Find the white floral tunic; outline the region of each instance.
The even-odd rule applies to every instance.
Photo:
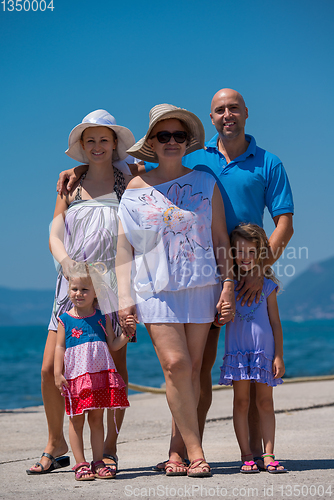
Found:
[[[118,213],[128,240],[134,249],[135,264],[133,272],[133,282],[134,290],[143,297],[149,297],[161,291],[173,291],[218,284],[218,279],[216,273],[216,262],[214,254],[211,230],[212,214],[212,196],[216,180],[209,174],[195,170],[185,175],[169,182],[150,187],[126,190],[121,200]]]

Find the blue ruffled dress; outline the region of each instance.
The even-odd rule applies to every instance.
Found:
[[[267,298],[272,292],[276,293],[278,287],[272,280],[265,278],[260,300],[258,304],[254,301],[251,306],[245,305],[241,307],[241,301],[236,302],[236,314],[234,323],[230,322],[226,325],[225,342],[225,352],[219,383],[221,385],[232,385],[232,381],[249,380],[266,384],[273,387],[283,383],[283,379],[273,379],[272,362],[274,358],[275,350],[274,338],[268,315],[267,306]]]

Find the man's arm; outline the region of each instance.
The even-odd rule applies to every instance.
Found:
[[[271,266],[276,262],[283,252],[291,238],[293,234],[293,213],[286,213],[274,217],[273,220],[276,226],[269,239],[271,253],[263,262],[264,266]],[[236,300],[242,299],[241,305],[245,305],[248,300],[248,306],[250,306],[256,297],[256,303],[259,302],[263,285],[263,281],[264,277],[263,274],[255,274],[251,275],[249,274],[241,279],[236,289],[239,293]]]
[[[58,194],[66,196],[74,190],[77,186],[81,177],[88,169],[88,165],[79,165],[73,168],[63,171],[59,174],[59,178],[57,182],[57,190]]]
[[[270,247],[272,255],[265,260],[264,265],[271,266],[275,263],[282,254],[293,234],[293,213],[287,213],[276,216],[273,219],[276,227],[273,232],[269,239]]]

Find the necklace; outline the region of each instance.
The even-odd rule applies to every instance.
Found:
[[[242,321],[247,320],[245,321],[249,322],[254,320],[254,312],[259,308],[263,301],[265,297],[265,296],[264,292],[261,292],[261,297],[258,304],[250,310],[247,314],[243,315],[237,310],[236,311],[236,316]]]

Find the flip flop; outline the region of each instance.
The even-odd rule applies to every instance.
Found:
[[[279,461],[275,461],[275,455],[271,454],[264,454],[263,453],[262,458],[269,457],[273,459],[273,461],[268,464],[265,468],[266,471],[273,474],[287,473],[289,471],[288,470],[284,468],[282,469],[278,469],[278,467],[285,467],[281,465]],[[270,471],[269,467],[274,467],[274,469],[271,469]]]
[[[57,469],[70,466],[70,460],[69,456],[63,456],[55,458],[50,454],[45,452],[42,454],[42,458],[44,456],[50,459],[51,463],[48,469],[45,469],[43,465],[39,462],[36,462],[35,465],[41,467],[41,471],[34,471],[30,469],[26,470],[27,475],[37,475],[46,474],[51,472],[56,469]]]
[[[252,460],[253,461],[244,461],[240,468],[240,473],[248,474],[259,473],[260,471],[256,463]],[[243,466],[248,466],[253,467],[255,464],[257,468],[255,469],[252,468],[247,470],[248,469],[242,469]]]
[[[210,467],[203,457],[195,460],[193,460],[190,464],[188,468],[187,475],[189,477],[211,477],[212,475]],[[197,469],[198,468],[202,470],[199,472],[192,472],[193,469]]]
[[[103,458],[106,458],[113,461],[115,463],[113,464],[109,464],[111,463],[105,464],[105,465],[116,470],[116,474],[118,471],[118,458],[116,456],[109,454],[104,453],[103,456]]]
[[[166,465],[167,464],[169,460],[165,460],[167,461],[159,462],[157,465],[153,466],[151,470],[155,472],[163,472],[164,474]],[[188,466],[190,465],[190,461],[188,459],[184,459],[183,462],[186,466]]]
[[[270,462],[266,467],[267,472],[274,474],[286,473],[288,472],[287,469],[283,468],[284,469],[278,469],[278,467],[282,467],[282,466],[279,461],[272,461],[274,462]],[[269,467],[274,467],[274,469],[271,469],[270,471]]]
[[[186,476],[188,467],[185,463],[169,460],[168,460],[165,465],[166,476]],[[176,470],[176,468],[181,468],[184,470],[178,471]]]

